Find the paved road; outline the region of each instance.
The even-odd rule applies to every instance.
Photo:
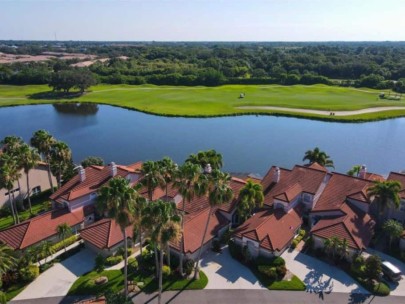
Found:
[[[333,266],[323,262],[315,258],[294,250],[291,252],[287,251],[282,254],[282,256],[286,261],[287,268],[301,279],[307,285],[307,289],[314,292],[320,292],[318,291],[328,292],[333,291],[333,292],[356,293],[369,294],[369,292],[359,285],[358,285],[356,281],[343,271]]]
[[[246,267],[231,257],[227,246],[223,248],[222,253],[216,253],[210,250],[204,256],[201,263],[201,270],[203,270],[209,279],[206,289],[264,289],[254,274]]]
[[[267,106],[242,106],[236,108],[240,109],[249,110],[270,110],[288,112],[299,113],[303,113],[316,114],[321,115],[330,116],[331,111],[317,110],[304,109],[290,108],[283,107]],[[405,107],[393,106],[389,107],[376,107],[363,109],[359,110],[349,111],[332,111],[334,114],[334,116],[348,116],[362,114],[380,112],[395,110],[405,110]]]
[[[87,249],[83,249],[83,250],[62,262],[55,265],[43,273],[18,295],[13,300],[40,299],[50,297],[65,296],[76,279],[83,274],[91,270],[94,266],[95,254]]]
[[[405,303],[405,297],[397,297],[393,296],[385,297],[374,297],[370,295],[362,295],[342,293],[323,294],[323,298],[317,294],[306,292],[300,292],[257,290],[211,290],[181,291],[172,291],[163,293],[163,303],[172,304],[211,304],[215,303],[226,304],[241,304],[256,303],[263,304],[267,303],[304,304],[331,303],[342,304],[346,303],[355,304],[371,304],[401,304]],[[22,301],[13,301],[12,304],[66,304],[75,303],[78,298],[68,298],[57,297],[51,298]],[[153,304],[157,303],[157,294],[147,295],[142,293],[133,298],[133,302],[138,304],[143,303],[148,303]]]

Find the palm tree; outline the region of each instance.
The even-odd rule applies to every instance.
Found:
[[[263,206],[264,197],[263,190],[261,184],[255,183],[249,179],[245,186],[240,190],[239,194],[239,198],[238,211],[240,216],[245,220],[252,214],[254,208],[259,208]]]
[[[352,176],[358,177],[360,173],[361,166],[360,165],[356,165],[352,167],[347,173],[347,175]]]
[[[348,242],[346,238],[345,238],[341,241],[340,242],[339,251],[339,255],[341,259],[342,259],[346,258],[349,254],[349,246]]]
[[[32,146],[36,148],[37,148],[38,152],[42,154],[44,158],[47,163],[48,169],[48,176],[51,189],[52,193],[54,192],[52,177],[51,170],[51,166],[50,162],[51,158],[51,152],[53,144],[56,142],[55,138],[45,130],[37,130],[33,135],[33,136],[30,141]]]
[[[29,174],[30,170],[38,166],[38,164],[40,161],[40,156],[36,149],[29,146],[30,145],[25,144],[19,148],[19,152],[21,163],[23,167],[26,178],[27,195],[30,213],[31,215],[32,213],[32,208],[30,196],[31,196],[31,190],[30,185]]]
[[[216,169],[209,175],[207,179],[208,191],[208,198],[210,206],[208,216],[205,227],[203,236],[201,240],[201,244],[199,250],[196,263],[194,278],[199,278],[199,263],[204,245],[204,241],[207,233],[211,217],[214,211],[215,207],[228,202],[233,198],[233,192],[230,186],[231,176],[228,174],[220,171]]]
[[[149,201],[153,201],[153,193],[156,188],[160,186],[164,185],[164,182],[158,162],[151,161],[147,161],[142,164],[141,172],[142,171],[143,176],[141,181],[140,182],[141,184],[147,188],[148,195]]]
[[[398,239],[400,238],[404,230],[403,225],[398,222],[392,219],[385,222],[382,228],[385,234],[388,236],[389,240],[389,247],[392,248],[392,244],[393,240]]]
[[[19,223],[19,219],[17,207],[14,201],[14,194],[11,193],[14,187],[14,182],[20,178],[21,176],[20,170],[18,168],[17,163],[15,159],[6,154],[2,154],[0,161],[0,187],[8,190],[8,195],[11,209],[14,221],[15,224]]]
[[[17,261],[17,260],[14,255],[14,252],[12,248],[4,244],[0,244],[0,278],[1,278],[3,274],[10,270],[16,265]]]
[[[119,176],[109,180],[108,185],[104,186],[99,190],[99,194],[97,198],[97,208],[103,213],[107,212],[109,218],[113,218],[120,227],[123,236],[125,252],[124,255],[124,273],[125,295],[127,298],[128,294],[128,286],[127,263],[128,255],[127,250],[128,246],[126,229],[133,224],[135,220],[136,202],[138,195],[137,191],[131,187],[128,180]]]
[[[196,154],[192,154],[187,158],[186,162],[188,162],[199,165],[203,170],[208,164],[210,165],[212,169],[221,169],[223,165],[223,162],[222,155],[212,148],[211,150],[204,151],[200,151]]]
[[[142,254],[143,246],[142,235],[143,231],[142,226],[142,220],[144,216],[144,210],[147,204],[147,202],[145,198],[141,196],[138,196],[136,203],[134,217],[134,224],[138,229],[139,238],[140,246],[140,259],[142,259]]]
[[[338,254],[341,246],[341,242],[339,238],[335,236],[329,238],[324,241],[324,245],[325,251],[329,254],[327,255],[331,255],[333,260],[335,260],[336,255]]]
[[[66,252],[66,245],[65,241],[66,237],[70,236],[72,234],[72,230],[70,226],[66,223],[61,223],[63,224],[59,224],[56,228],[56,231],[60,239],[62,239],[64,247],[64,251]]]
[[[315,147],[314,150],[309,150],[305,152],[305,157],[304,155],[303,161],[308,160],[310,164],[317,162],[319,164],[325,167],[329,167],[334,168],[334,165],[332,160],[331,160],[329,155],[328,155],[323,151],[322,151],[317,147]]]
[[[390,181],[375,181],[373,185],[367,189],[367,194],[370,200],[374,199],[373,202],[376,206],[378,211],[378,215],[377,215],[380,226],[383,220],[383,216],[385,211],[390,208],[395,209],[399,209],[400,202],[399,191],[401,191],[401,183],[397,181],[388,180]]]
[[[173,160],[168,157],[164,157],[162,160],[158,161],[158,165],[161,171],[161,173],[162,181],[165,187],[165,191],[166,199],[168,196],[168,185],[173,181],[178,169],[177,163],[176,165],[173,161]]]
[[[40,251],[41,255],[44,259],[44,263],[46,263],[48,257],[53,255],[55,252],[51,241],[42,241],[40,245]]]
[[[71,163],[72,161],[72,154],[71,150],[66,143],[62,142],[63,141],[58,141],[53,144],[51,148],[50,154],[50,158],[51,166],[54,170],[54,172],[57,177],[58,188],[60,188],[61,187],[62,175]]]
[[[184,224],[185,208],[186,202],[190,203],[195,196],[199,196],[203,195],[206,191],[205,183],[202,182],[202,177],[201,169],[199,165],[186,162],[185,164],[179,167],[177,176],[174,182],[174,185],[178,190],[182,197],[182,202],[181,223],[182,231],[184,231]],[[180,259],[180,272],[183,276],[183,263],[184,255],[183,250],[181,250]],[[182,238],[180,248],[184,248],[184,238]]]
[[[163,267],[163,261],[164,249],[168,247],[168,243],[174,240],[178,240],[180,236],[180,227],[178,223],[180,220],[176,213],[176,207],[174,203],[169,203],[159,200],[149,203],[145,210],[146,215],[142,221],[150,232],[152,243],[159,245],[160,249],[158,279],[159,277],[159,290],[158,303],[161,303],[162,287],[163,275],[162,271]]]

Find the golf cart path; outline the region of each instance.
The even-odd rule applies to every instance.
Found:
[[[269,110],[289,112],[298,113],[304,113],[321,115],[330,116],[333,111],[334,116],[349,116],[354,115],[371,113],[388,111],[395,110],[405,110],[405,106],[376,107],[357,110],[349,111],[336,111],[314,110],[307,109],[291,108],[284,107],[266,106],[243,106],[239,107],[235,107],[238,109],[249,110]]]

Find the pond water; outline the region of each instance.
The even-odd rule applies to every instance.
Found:
[[[213,148],[222,153],[224,158],[224,170],[231,172],[246,172],[264,175],[272,164],[288,168],[296,164],[302,164],[302,158],[306,150],[311,149],[317,146],[328,153],[334,161],[337,171],[345,172],[356,164],[366,164],[369,170],[377,173],[386,174],[390,171],[399,171],[405,169],[405,118],[357,124],[325,122],[292,118],[265,116],[244,116],[200,119],[196,118],[172,118],[149,115],[121,108],[103,105],[35,105],[14,107],[0,108],[0,138],[12,134],[20,136],[28,142],[33,132],[39,129],[46,129],[58,139],[66,142],[72,149],[75,162],[79,162],[87,156],[93,155],[100,156],[107,162],[114,161],[121,164],[128,164],[140,160],[156,160],[166,156],[173,158],[177,163],[182,163],[190,153]]]

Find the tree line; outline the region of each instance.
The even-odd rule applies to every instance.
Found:
[[[361,86],[380,89],[394,89],[399,92],[405,92],[405,45],[392,43],[385,44],[361,43],[337,43],[333,44],[305,43],[276,44],[260,43],[192,43],[142,44],[127,45],[73,44],[69,51],[84,52],[110,58],[110,61],[96,63],[87,68],[77,69],[82,73],[91,72],[97,82],[112,84],[142,84],[146,83],[160,85],[184,85],[188,86],[201,85],[213,86],[225,84],[281,84],[285,85],[302,84],[308,85],[317,83],[359,87]],[[56,59],[45,62],[19,63],[0,65],[0,83],[15,84],[50,84],[55,74],[63,70],[71,70],[70,64],[77,61],[64,61]],[[25,47],[26,52],[38,53],[38,45],[34,51]],[[119,56],[127,56],[129,59],[120,59]],[[14,49],[6,49],[10,52],[18,52]]]

